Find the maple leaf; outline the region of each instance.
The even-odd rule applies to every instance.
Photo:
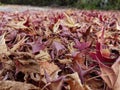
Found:
[[[31,79],[35,81],[39,81],[40,79],[40,70],[39,65],[36,61],[31,59],[25,60],[23,60],[19,59],[15,61],[16,69],[16,76],[18,76],[20,71],[21,72],[26,75],[23,77],[25,81],[27,81],[29,76],[30,76]]]
[[[119,83],[120,79],[120,56],[116,61],[112,66],[113,67],[111,67],[113,71],[114,71],[116,76],[116,80],[114,84],[114,88],[113,86],[114,90],[119,90],[120,88],[120,81]]]
[[[25,19],[24,21],[20,21],[18,22],[12,21],[12,22],[8,24],[8,26],[16,29],[25,29],[29,28],[24,25],[26,23]]]
[[[40,71],[41,75],[44,75],[44,70],[46,70],[46,72],[50,75],[56,71],[59,70],[59,67],[52,62],[53,63],[51,63],[47,61],[41,61],[40,63],[39,61],[40,67]]]
[[[98,42],[96,43],[96,52],[94,53],[94,52],[90,53],[90,55],[94,60],[98,60],[97,58],[99,58],[100,61],[107,64],[107,63],[109,64],[112,63],[116,61],[116,58],[110,58],[110,55],[109,55],[110,53],[108,49],[105,49],[105,51],[103,49],[101,50],[101,43]],[[109,57],[108,57],[109,56]]]
[[[48,85],[48,88],[51,90],[62,90],[62,88],[65,76],[61,76],[61,77],[55,79],[51,79],[50,76],[46,71],[47,70],[44,70],[45,78]],[[44,88],[43,86],[43,89],[47,87],[46,85]]]
[[[80,27],[80,24],[79,23],[75,23],[75,22],[72,17],[68,16],[65,12],[64,15],[66,16],[67,20],[65,21],[60,21],[64,24],[63,25],[70,27]]]
[[[31,46],[32,47],[32,51],[34,54],[39,52],[39,51],[44,49],[45,47],[45,46],[42,41],[41,37],[38,38],[38,39],[32,42],[25,43]]]
[[[54,49],[57,56],[63,54],[64,49],[65,51],[65,46],[60,42],[56,40],[54,42],[53,40],[52,47]]]
[[[77,62],[79,61],[73,61],[73,64],[71,68],[73,71],[73,72],[77,72],[81,81],[82,84],[86,83],[83,81],[85,81],[84,76],[88,74],[91,70],[94,70],[92,69],[96,67],[94,66],[95,67],[91,67],[88,69],[83,69],[81,65],[79,65],[81,64]]]
[[[119,57],[114,64],[110,67],[107,66],[100,62],[99,63],[100,68],[101,72],[101,76],[103,80],[107,83],[108,87],[113,89],[114,90],[119,90],[120,88],[120,84],[119,80],[120,80],[119,76],[120,74],[119,75],[120,71],[120,57]]]
[[[35,59],[43,61],[50,61],[51,59],[51,58],[47,50],[47,49],[43,50],[40,50],[39,54],[35,55]]]
[[[119,33],[120,28],[119,21],[119,12],[115,12],[111,11],[108,12],[104,11],[75,10],[68,10],[64,9],[62,10],[58,10],[54,9],[54,10],[41,11],[33,10],[29,10],[22,12],[0,12],[0,20],[1,18],[0,25],[0,79],[5,81],[9,79],[10,80],[20,81],[30,83],[46,90],[50,89],[51,90],[60,90],[64,89],[79,90],[90,90],[89,86],[94,90],[98,90],[99,86],[101,90],[103,90],[106,84],[109,88],[107,89],[119,90],[119,60],[116,59],[119,57],[120,49],[119,40],[120,42]],[[101,78],[98,78],[100,70],[101,72]],[[87,78],[90,83],[87,83]],[[98,85],[96,87],[96,80]],[[12,89],[15,86],[11,86]],[[0,86],[2,85],[0,82]],[[5,89],[7,88],[2,88]]]
[[[70,90],[92,90],[86,85],[82,85],[81,80],[80,81],[79,76],[77,72],[74,72],[76,73],[66,75],[67,80],[66,81],[70,86]]]
[[[27,17],[26,20],[18,21],[12,21],[6,26],[8,26],[15,29],[15,30],[19,30],[29,33],[27,34],[35,35],[36,33],[35,29],[31,26],[29,27],[25,25],[27,22]]]
[[[77,49],[75,48],[74,47],[74,42],[70,42],[72,43],[68,43],[68,49],[71,54],[75,53],[76,51],[77,53]]]
[[[75,39],[74,40],[75,44],[74,47],[79,49],[80,51],[85,49],[89,47],[90,47],[91,43],[91,41],[85,42],[79,42],[79,40]]]
[[[60,20],[58,20],[57,23],[54,24],[53,29],[53,33],[59,33],[60,31],[59,30]]]
[[[28,38],[23,37],[20,41],[13,45],[13,48],[10,49],[11,52],[13,52],[19,48],[20,48],[21,44],[22,46]]]

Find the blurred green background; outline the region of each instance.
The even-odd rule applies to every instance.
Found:
[[[70,7],[82,9],[97,9],[110,10],[108,9],[112,10],[111,9],[115,10],[119,10],[120,8],[120,0],[0,0],[0,3],[3,4],[14,4],[27,5],[40,6],[44,6],[59,7]]]

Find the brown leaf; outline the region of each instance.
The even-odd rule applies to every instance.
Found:
[[[113,71],[115,72],[116,76],[113,77],[116,77],[116,81],[115,81],[113,89],[116,90],[120,90],[120,56],[112,66]]]
[[[40,71],[41,75],[44,75],[44,71],[45,69],[48,74],[49,75],[50,75],[57,71],[58,70],[59,70],[58,66],[53,63],[54,62],[51,63],[47,61],[43,61],[39,62],[40,64],[40,69],[41,67]]]
[[[54,81],[50,84],[50,89],[53,90],[62,90],[63,80],[64,82],[63,78],[58,79],[60,80]]]
[[[39,88],[31,84],[24,83],[20,82],[12,81],[0,81],[0,90],[41,90]]]
[[[77,53],[74,57],[73,59],[74,61],[79,63],[80,65],[84,66],[85,61],[84,56],[82,53]]]
[[[102,78],[107,84],[110,88],[113,88],[114,83],[116,79],[116,77],[114,76],[116,76],[114,71],[109,67],[105,65],[100,62],[99,64],[101,72],[101,76]]]
[[[101,63],[99,63],[100,68],[102,73],[101,75],[102,79],[106,82],[108,86],[114,90],[120,90],[120,81],[119,83],[120,79],[120,56],[116,61],[112,66],[113,67],[109,67]]]
[[[16,63],[20,63],[16,66],[18,70],[26,73],[26,72],[30,72],[39,73],[40,69],[39,71],[39,63],[38,65],[37,61],[30,59],[26,60],[22,59],[24,60],[18,59],[20,60],[16,61]]]
[[[18,59],[20,60],[16,60],[15,64],[16,62],[16,71],[17,73],[21,72],[25,74],[24,79],[26,82],[29,77],[30,74],[30,78],[35,81],[40,81],[40,68],[38,63],[37,62],[37,61],[31,59],[25,60],[24,60]]]
[[[14,47],[9,50],[12,52],[13,52],[19,48],[20,48],[20,46],[24,44],[24,43],[28,38],[25,39],[24,36],[18,43],[13,46]]]
[[[68,74],[67,77],[68,78],[67,82],[70,86],[70,90],[92,90],[86,85],[82,85],[82,84],[77,73],[77,72],[72,74]]]

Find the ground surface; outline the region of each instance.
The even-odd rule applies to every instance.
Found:
[[[99,11],[95,10],[91,11],[86,10],[60,9],[50,8],[46,7],[42,8],[36,7],[12,5],[13,6],[9,5],[5,6],[0,6],[0,66],[0,90],[120,90],[120,46],[120,11]]]
[[[0,11],[19,11],[32,10],[47,10],[51,8],[45,7],[42,8],[38,7],[27,6],[21,5],[22,6],[19,5],[1,5],[0,7]]]

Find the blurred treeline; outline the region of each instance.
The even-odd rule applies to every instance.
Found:
[[[61,7],[59,6],[68,7],[73,7],[83,9],[106,9],[106,10],[110,9],[114,9],[119,10],[120,8],[120,0],[0,0],[1,3],[6,4],[16,4],[27,5],[42,6],[53,6],[58,7],[56,6]]]

